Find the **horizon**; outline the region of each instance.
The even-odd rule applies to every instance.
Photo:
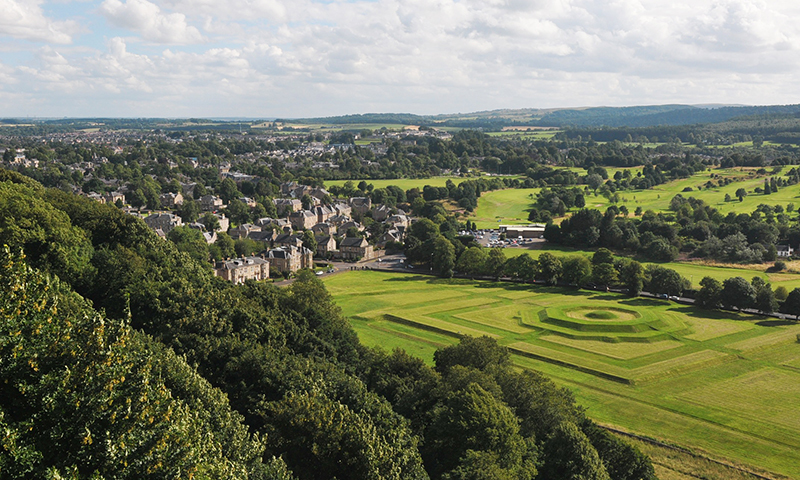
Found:
[[[133,120],[137,119],[152,120],[183,120],[198,119],[225,122],[240,122],[317,119],[335,118],[360,115],[364,116],[371,115],[410,115],[422,117],[439,117],[513,111],[549,111],[603,109],[608,108],[615,109],[672,106],[691,107],[701,109],[752,107],[785,106],[794,104],[757,105],[753,104],[694,104],[664,103],[666,104],[611,106],[605,105],[570,107],[562,107],[540,108],[533,107],[505,108],[474,111],[436,113],[430,114],[422,114],[411,112],[381,112],[377,111],[358,113],[342,113],[317,117],[263,116],[187,116],[174,117],[166,116],[44,116],[0,116],[0,121],[5,120],[47,121],[62,120]]]

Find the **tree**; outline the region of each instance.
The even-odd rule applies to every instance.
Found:
[[[612,252],[606,248],[601,248],[596,251],[592,257],[592,265],[596,266],[603,263],[613,264],[614,258]]]
[[[774,293],[776,300],[780,301],[781,302],[785,301],[787,298],[789,293],[785,286],[780,286],[775,289]]]
[[[719,281],[711,277],[705,276],[700,282],[701,289],[698,292],[696,296],[696,304],[704,308],[714,309],[719,307],[721,303],[721,295],[723,287]]]
[[[592,264],[587,257],[580,255],[573,255],[563,259],[562,261],[563,269],[562,280],[569,284],[574,285],[579,288],[589,279],[592,273]]]
[[[433,269],[439,272],[440,276],[445,278],[449,278],[453,276],[453,271],[455,264],[455,249],[452,243],[444,237],[440,235],[433,241],[432,256],[431,261]]]
[[[467,456],[468,452],[476,452],[484,455],[480,463],[485,463],[487,459],[492,459],[489,469],[510,470],[508,477],[522,479],[532,479],[535,474],[535,466],[530,460],[533,446],[527,443],[519,433],[518,421],[512,410],[496,397],[476,383],[471,383],[463,389],[450,392],[444,400],[433,410],[431,423],[425,432],[425,442],[420,450],[431,478],[440,478],[454,469],[455,478],[463,477],[465,468],[475,469],[475,453]],[[466,460],[462,465],[462,459]]]
[[[649,458],[635,447],[626,443],[619,438],[586,418],[579,427],[597,451],[611,478],[615,480],[657,480],[653,466]]]
[[[663,237],[657,237],[647,245],[644,250],[645,255],[651,260],[667,262],[673,261],[677,256],[678,252],[677,248],[673,246]]]
[[[472,277],[476,275],[482,275],[486,270],[486,265],[488,258],[487,254],[481,247],[469,247],[459,257],[455,267],[458,272]]]
[[[603,183],[603,179],[599,174],[594,173],[587,176],[586,180],[587,184],[592,191],[596,194],[598,189]]]
[[[759,312],[766,314],[771,313],[778,309],[778,304],[770,284],[767,284],[757,289],[754,306]]]
[[[203,235],[199,230],[191,228],[187,226],[179,226],[174,228],[168,233],[167,238],[177,245],[178,250],[188,253],[190,256],[203,264],[207,264],[209,256],[207,244]]]
[[[301,198],[302,208],[305,210],[309,210],[315,205],[311,196],[307,194],[304,194]]]
[[[544,446],[543,453],[544,464],[540,468],[539,476],[544,479],[573,480],[611,480],[596,450],[586,436],[576,425],[567,422],[556,427],[554,434],[547,441]]]
[[[194,187],[192,191],[192,197],[196,200],[201,198],[202,196],[207,195],[207,191],[205,187],[202,183],[197,183]]]
[[[556,285],[563,272],[561,261],[555,256],[547,251],[538,257],[538,278],[542,279],[548,285]]]
[[[593,281],[599,285],[606,287],[606,288],[614,283],[617,279],[617,272],[613,264],[607,263],[602,263],[598,265],[595,265],[592,272]]]
[[[793,315],[797,318],[800,318],[800,288],[795,288],[790,292],[781,306],[780,311],[787,314]]]
[[[198,219],[200,211],[198,204],[193,199],[187,198],[182,205],[177,208],[177,213],[182,219],[184,223],[190,223],[194,222]]]
[[[220,223],[218,217],[212,213],[208,212],[200,218],[200,222],[204,224],[207,231],[212,232],[220,230]]]
[[[642,291],[643,285],[646,277],[644,268],[641,263],[634,260],[625,263],[619,270],[619,280],[624,286],[628,292],[629,295],[636,296]]]
[[[506,261],[504,269],[506,274],[511,277],[516,279],[520,279],[526,282],[532,282],[538,273],[538,262],[532,258],[526,253],[523,254],[516,257],[511,258]]]
[[[225,232],[221,232],[217,234],[217,239],[214,244],[217,248],[219,257],[214,257],[218,260],[225,258],[229,258],[235,256],[234,242],[232,238]]]
[[[499,345],[495,339],[487,336],[476,337],[464,336],[457,344],[438,349],[434,354],[435,369],[441,374],[446,374],[455,366],[469,367],[483,371],[500,366],[509,366],[511,362],[510,353],[506,347]]]
[[[241,224],[249,223],[250,219],[250,209],[246,204],[237,198],[230,201],[225,211],[226,215],[230,218],[231,221]]]
[[[242,196],[238,189],[235,182],[229,178],[225,178],[221,183],[219,187],[219,196],[226,204],[230,202],[234,199],[237,199]]]
[[[747,196],[747,192],[746,189],[742,188],[738,188],[735,193],[735,196],[740,200],[738,201],[742,202],[744,197]]]
[[[720,295],[720,300],[723,305],[729,308],[734,307],[740,310],[753,307],[755,302],[755,298],[756,292],[753,286],[745,279],[741,277],[734,277],[726,279],[723,283],[723,288]]]
[[[317,242],[313,232],[311,230],[307,230],[303,232],[302,240],[304,248],[307,248],[316,255],[317,247]]]
[[[265,443],[249,434],[239,415],[231,410],[227,397],[197,374],[184,360],[145,335],[137,334],[125,321],[102,317],[66,285],[29,268],[21,258],[10,258],[7,249],[0,253],[0,353],[0,366],[0,423],[5,441],[0,456],[3,478],[115,478],[122,479],[187,477],[196,474],[213,478],[272,478],[288,480],[291,476],[269,474],[261,463]]]
[[[665,294],[679,296],[687,289],[691,287],[689,281],[683,277],[674,270],[654,265],[650,265],[645,269],[646,274],[649,279],[646,286],[650,293],[659,294]]]
[[[499,248],[491,248],[489,251],[485,265],[486,273],[498,279],[500,278],[504,271],[506,260],[504,250]]]

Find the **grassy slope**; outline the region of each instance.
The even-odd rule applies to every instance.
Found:
[[[702,311],[665,302],[634,299],[613,295],[488,282],[444,281],[418,275],[365,272],[345,272],[326,279],[326,285],[366,345],[401,346],[430,362],[436,347],[454,342],[453,331],[486,332],[506,345],[521,344],[575,366],[569,367],[515,354],[514,361],[522,367],[541,370],[561,384],[570,387],[593,419],[722,457],[795,477],[800,476],[800,421],[793,410],[800,397],[800,346],[794,340],[800,326],[762,326],[759,318]],[[558,333],[559,328],[540,321],[536,314],[544,307],[557,313],[574,305],[636,309],[649,324],[666,317],[687,327],[670,338],[683,346],[640,350],[624,356],[589,341],[582,349],[563,343],[547,341],[547,336]],[[588,372],[593,369],[615,373],[634,380],[630,386]]]

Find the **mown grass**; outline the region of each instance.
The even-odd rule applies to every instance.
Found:
[[[536,195],[541,189],[505,189],[482,193],[478,201],[478,207],[469,219],[475,222],[478,228],[496,228],[501,224],[526,224],[530,223],[527,219]]]
[[[759,204],[780,205],[785,208],[791,203],[800,208],[800,184],[782,188],[769,195],[754,193],[755,188],[764,186],[764,179],[773,175],[755,175],[755,168],[717,168],[698,173],[688,178],[674,180],[645,190],[627,190],[618,192],[622,200],[614,205],[627,207],[632,216],[638,206],[644,211],[651,210],[658,212],[669,212],[670,202],[675,195],[680,194],[685,197],[694,197],[701,200],[725,214],[730,212],[743,213],[751,213]],[[478,207],[471,219],[476,221],[481,229],[496,225],[495,216],[507,217],[511,223],[527,221],[527,214],[535,200],[528,195],[537,192],[523,189],[484,193],[478,201]],[[586,207],[604,210],[613,204],[602,195],[590,193],[585,197]],[[710,180],[717,182],[720,178],[731,178],[733,182],[724,186],[707,189],[704,185]],[[628,168],[607,168],[610,178],[617,171],[631,170],[634,177],[641,167]],[[745,188],[748,194],[740,203],[734,193],[740,188]],[[578,168],[569,168],[580,174],[585,174],[585,170]],[[725,202],[726,193],[734,201]],[[775,176],[779,177],[789,169],[785,169]],[[687,193],[686,188],[693,189]]]
[[[326,286],[365,344],[387,348],[402,347],[431,363],[435,348],[457,342],[454,332],[480,332],[496,337],[501,344],[514,348],[513,360],[519,367],[539,370],[570,389],[595,420],[743,464],[795,478],[800,477],[800,424],[795,413],[800,396],[800,345],[797,341],[800,324],[768,324],[759,317],[705,311],[669,302],[630,298],[612,294],[494,282],[438,279],[417,274],[353,271],[325,278]],[[667,338],[628,338],[632,333],[616,331],[625,320],[596,319],[597,328],[610,341],[580,336],[586,333],[541,321],[538,311],[567,312],[583,306],[587,311],[638,312],[639,318],[628,320],[628,324],[671,329]],[[726,478],[703,473],[697,467],[659,457],[659,469],[669,479],[692,473],[697,478]]]

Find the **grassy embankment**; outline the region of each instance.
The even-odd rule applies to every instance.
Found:
[[[514,361],[521,367],[539,370],[573,391],[592,419],[708,454],[796,478],[800,476],[800,419],[794,410],[800,399],[800,324],[775,325],[759,317],[705,311],[668,302],[601,293],[503,283],[457,280],[441,280],[419,275],[362,271],[342,273],[325,279],[327,287],[365,344],[387,348],[400,347],[430,362],[436,348],[456,342],[458,334],[489,335],[512,349]],[[667,478],[682,478],[679,468]]]

